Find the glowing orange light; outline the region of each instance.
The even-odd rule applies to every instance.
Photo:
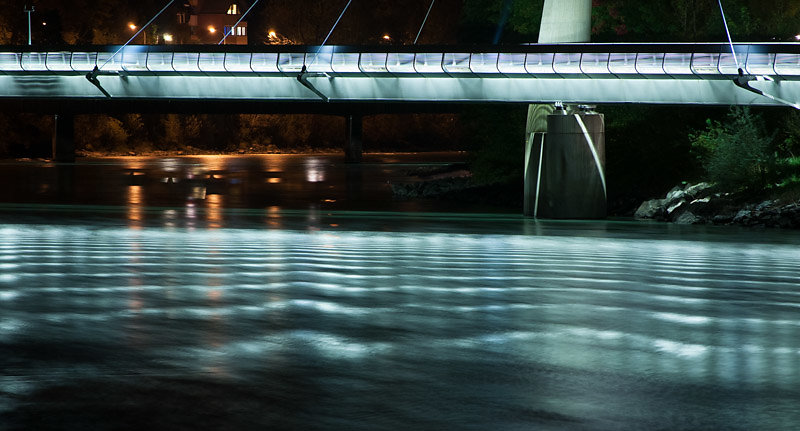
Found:
[[[136,30],[138,27],[133,23],[129,23],[128,27],[132,30]]]
[[[268,35],[269,38],[276,38],[277,36],[277,34],[275,30],[269,30]]]
[[[216,32],[216,28],[213,26],[208,26],[208,31],[213,34],[214,33]]]
[[[388,34],[384,34],[386,35],[383,35],[383,39],[389,41],[387,40],[391,40],[391,38]]]

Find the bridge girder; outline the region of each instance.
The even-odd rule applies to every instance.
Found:
[[[449,105],[481,103],[544,103],[559,102],[581,104],[609,104],[630,103],[653,104],[740,105],[781,105],[775,101],[739,88],[729,79],[586,79],[488,78],[416,77],[402,78],[344,77],[334,78],[316,77],[308,79],[332,101],[326,103],[291,77],[196,76],[164,76],[144,75],[123,77],[105,76],[101,78],[102,85],[113,96],[109,101],[82,76],[37,74],[24,76],[0,75],[0,100],[17,100],[28,106],[54,104],[61,102],[84,104],[90,111],[94,105],[122,110],[128,104],[161,103],[159,110],[169,111],[172,104],[179,111],[193,110],[181,105],[196,103],[210,103],[218,106],[211,110],[276,111],[342,112],[342,105],[365,105],[363,109],[368,110],[371,103],[385,106],[396,105],[395,109],[404,110],[403,104],[415,105],[415,109],[427,104],[435,105],[428,110],[452,111]],[[759,81],[751,85],[785,100],[800,100],[800,81]],[[15,103],[3,103],[6,108],[14,109]]]

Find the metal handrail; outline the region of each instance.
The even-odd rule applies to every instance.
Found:
[[[108,65],[102,73],[138,73],[223,74],[242,73],[291,75],[310,65],[310,58],[318,58],[310,71],[319,70],[334,76],[363,75],[363,55],[357,55],[358,64],[353,63],[354,68],[362,72],[339,72],[332,70],[343,61],[337,54],[368,54],[384,58],[387,63],[390,57],[408,57],[410,62],[407,68],[386,67],[379,71],[370,70],[370,75],[440,75],[504,76],[508,75],[537,77],[558,75],[559,66],[569,64],[558,62],[559,57],[571,57],[578,54],[581,59],[574,76],[618,78],[622,75],[640,75],[669,78],[681,75],[715,77],[727,79],[737,74],[737,63],[743,63],[748,74],[750,69],[772,69],[772,75],[793,79],[800,79],[800,43],[735,44],[736,58],[730,53],[730,46],[720,43],[628,44],[546,44],[502,46],[329,46],[324,48],[322,56],[317,57],[318,46],[245,47],[238,46],[174,45],[131,45],[122,50],[122,56]],[[118,46],[59,47],[62,49],[32,49],[26,46],[0,46],[0,73],[83,73],[93,70],[107,55],[118,50]],[[588,54],[607,54],[605,64],[608,74],[596,72],[589,74],[583,71],[582,58]],[[486,55],[496,56],[496,67],[488,72],[473,66],[473,58]],[[416,59],[421,56],[429,57],[438,57],[439,68],[422,72],[416,70]],[[661,57],[662,70],[643,72],[639,67],[640,59],[651,59]],[[223,67],[212,70],[202,64],[203,55],[222,54]],[[621,57],[634,57],[630,71],[611,70],[614,62]],[[446,59],[469,55],[468,69],[451,67]],[[247,70],[227,71],[228,59],[248,64]],[[264,70],[254,67],[255,57],[267,59],[275,67]],[[553,73],[528,70],[529,65],[543,61]],[[150,58],[158,58],[169,64],[168,68],[151,69]],[[195,59],[190,67],[181,68],[177,56]],[[47,61],[52,57],[63,57],[63,63],[54,62],[51,68]],[[280,61],[286,58],[293,60],[302,58],[302,63],[293,61],[287,67]],[[76,55],[91,62],[75,61]],[[514,67],[520,72],[507,72]],[[524,60],[518,65],[521,54]]]

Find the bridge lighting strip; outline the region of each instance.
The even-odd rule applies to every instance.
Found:
[[[568,49],[550,52],[418,52],[358,52],[331,46],[318,53],[311,46],[307,52],[266,52],[196,51],[184,50],[172,51],[144,46],[127,46],[112,60],[113,51],[17,51],[0,49],[0,74],[43,72],[62,74],[83,74],[106,62],[103,73],[187,75],[201,74],[285,75],[295,77],[305,65],[310,73],[323,73],[332,76],[418,76],[576,78],[613,78],[638,77],[672,79],[730,79],[738,74],[736,56],[718,49],[706,51],[687,51],[685,46],[675,45],[676,52],[652,52],[654,45],[624,45],[639,51],[621,52],[604,52],[595,45],[584,45],[593,50],[579,51],[580,45],[552,45],[547,47]],[[750,44],[738,46],[737,54],[746,73],[750,75],[800,80],[800,51],[797,46],[787,47],[785,52],[779,52],[785,44]],[[602,47],[618,48],[611,44]]]

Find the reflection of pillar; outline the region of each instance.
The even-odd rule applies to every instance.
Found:
[[[562,109],[547,118],[548,132],[544,134],[536,133],[528,151],[528,164],[535,164],[535,187],[533,188],[532,205],[526,205],[526,214],[544,218],[565,219],[591,219],[606,217],[605,146],[603,115],[592,112],[568,113]]]
[[[350,114],[345,118],[346,122],[345,158],[347,163],[358,163],[362,161],[363,141],[363,116],[360,114]]]
[[[68,162],[70,163],[75,161],[75,141],[74,115],[70,114],[56,114],[54,117],[54,128],[52,142],[52,157],[55,162]]]
[[[59,202],[70,204],[74,203],[75,193],[75,183],[74,179],[75,175],[75,166],[71,164],[60,164],[55,167],[57,172],[56,189]]]
[[[363,175],[362,166],[358,165],[351,165],[346,168],[346,195],[348,202],[352,203],[360,201],[362,197],[363,185]]]

